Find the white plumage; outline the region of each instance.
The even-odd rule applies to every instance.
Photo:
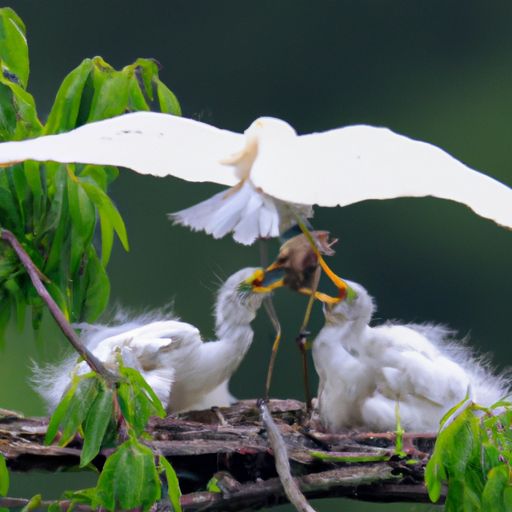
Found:
[[[228,389],[228,381],[243,359],[253,340],[253,332],[250,325],[266,294],[240,293],[239,285],[255,272],[256,268],[245,268],[230,276],[218,291],[215,312],[217,341],[203,342],[198,329],[187,323],[174,319],[164,319],[148,315],[110,327],[82,325],[84,342],[98,358],[114,371],[117,367],[117,352],[121,354],[125,365],[139,370],[169,412],[176,412],[230,405],[234,400]],[[50,410],[54,409],[68,386],[73,372],[84,373],[90,370],[85,361],[76,365],[76,355],[58,365],[35,369],[34,382],[36,389],[44,399]]]
[[[324,308],[326,323],[313,343],[313,357],[320,380],[318,394],[318,406],[321,419],[327,429],[334,432],[351,428],[359,428],[376,431],[394,430],[396,425],[395,404],[399,401],[401,423],[407,431],[437,431],[442,417],[451,407],[463,400],[469,391],[473,401],[487,407],[510,393],[509,384],[506,379],[494,375],[481,363],[474,359],[467,348],[451,340],[452,333],[445,328],[433,325],[403,325],[388,323],[375,327],[369,326],[374,308],[372,299],[361,285],[347,281],[357,294],[357,298]]]
[[[470,168],[436,146],[397,134],[388,129],[361,125],[339,128],[321,133],[298,135],[286,121],[268,117],[258,119],[242,134],[216,128],[205,123],[164,114],[139,112],[89,124],[66,133],[29,140],[0,144],[0,164],[32,159],[42,161],[75,162],[128,167],[140,173],[161,176],[171,175],[190,181],[208,181],[234,187],[200,204],[172,215],[176,221],[197,230],[204,230],[217,238],[233,231],[235,240],[248,245],[259,237],[276,236],[290,225],[292,209],[304,217],[312,214],[311,205],[342,206],[369,199],[430,196],[456,201],[466,205],[480,215],[512,229],[512,192],[509,187]]]

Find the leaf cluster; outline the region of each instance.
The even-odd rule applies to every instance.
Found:
[[[508,402],[499,402],[488,409],[472,404],[457,415],[453,421],[442,430],[438,436],[433,454],[426,467],[425,479],[431,501],[437,502],[441,494],[443,484],[447,484],[447,494],[445,508],[446,512],[506,512],[512,510],[512,404]],[[458,412],[453,410],[447,413],[447,417]]]
[[[167,487],[167,495],[175,510],[180,510],[180,491],[177,477],[171,465],[163,456],[155,454],[144,431],[151,416],[165,417],[165,411],[157,396],[138,371],[124,366],[119,356],[118,363],[119,380],[112,386],[94,372],[74,376],[70,386],[51,418],[45,440],[48,445],[58,437],[58,444],[63,447],[73,441],[77,435],[84,438],[79,467],[87,467],[103,448],[109,448],[121,442],[105,462],[96,487],[65,494],[72,504],[86,504],[94,508],[112,510],[149,509],[154,503],[162,498],[162,487]]]
[[[111,254],[115,234],[128,251],[128,239],[123,219],[108,195],[108,187],[118,175],[118,169],[109,166],[39,163],[28,161],[0,169],[0,229],[10,230],[21,244],[43,276],[46,286],[68,321],[94,321],[106,307],[109,295],[109,281],[105,270]],[[116,382],[108,382],[94,372],[75,374],[68,389],[51,418],[45,440],[48,444],[57,439],[61,447],[71,443],[79,436],[83,438],[80,467],[89,467],[102,449],[114,450],[106,461],[96,487],[67,494],[72,503],[85,503],[94,508],[148,510],[161,496],[164,487],[175,511],[180,509],[178,480],[172,467],[164,457],[155,455],[145,430],[150,415],[164,416],[165,412],[157,396],[138,371],[124,366],[119,356]],[[118,71],[99,57],[85,60],[64,78],[46,122],[41,122],[33,98],[27,90],[29,71],[29,56],[24,23],[11,8],[0,8],[0,141],[25,139],[68,131],[87,123],[112,117],[130,111],[155,109],[177,115],[181,114],[176,97],[160,80],[158,64],[152,59],[140,59]],[[0,338],[13,312],[20,326],[24,324],[27,306],[32,308],[34,327],[39,325],[44,306],[12,249],[0,241]],[[0,497],[7,493],[10,478],[4,459],[0,454]],[[31,510],[40,506],[42,496],[36,495],[24,509]],[[98,250],[93,243],[97,237],[101,242]],[[60,511],[60,504],[56,503],[51,508]]]
[[[13,232],[47,280],[47,288],[69,321],[95,321],[106,306],[109,296],[109,282],[105,269],[110,257],[115,233],[127,251],[128,241],[123,219],[107,193],[108,186],[119,175],[116,167],[28,162],[0,169],[0,226]],[[118,71],[113,68],[100,57],[86,59],[65,78],[58,91],[46,123],[42,123],[38,115],[34,99],[26,89],[29,75],[29,56],[24,24],[12,9],[2,8],[0,12],[0,141],[24,139],[68,131],[84,124],[122,114],[128,111],[157,109],[164,112],[180,115],[180,107],[174,95],[159,79],[157,62],[150,59],[140,59]],[[34,326],[38,326],[44,307],[11,249],[0,243],[0,336],[14,311],[20,326],[24,324],[26,306],[31,306]],[[98,223],[101,235],[101,250],[94,247]]]

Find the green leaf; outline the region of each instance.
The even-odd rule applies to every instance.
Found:
[[[0,453],[0,496],[6,496],[9,488],[10,479],[9,474],[4,456]]]
[[[10,228],[16,233],[17,229],[15,227],[21,228],[21,221],[16,203],[13,196],[11,192],[5,189],[0,187],[0,218],[2,218],[2,225],[6,228]],[[0,173],[7,172],[6,169],[0,169]]]
[[[159,99],[160,108],[162,112],[171,114],[181,116],[181,108],[178,101],[176,97],[168,87],[158,79],[156,81],[158,99]]]
[[[106,432],[113,414],[113,393],[111,389],[103,384],[100,384],[100,390],[93,403],[87,415],[84,425],[84,442],[81,454],[80,463],[80,467],[83,467],[90,463],[98,453],[100,449]]]
[[[463,506],[464,502],[464,481],[459,479],[450,479],[449,486],[449,491],[446,498],[445,505],[445,512],[464,512]]]
[[[217,493],[221,493],[222,491],[218,485],[218,480],[216,477],[212,477],[207,483],[206,488],[208,492]]]
[[[430,500],[435,504],[439,499],[441,494],[443,481],[446,481],[447,475],[443,465],[441,452],[436,448],[427,464],[425,471],[425,483],[427,487]]]
[[[70,388],[66,393],[51,417],[45,438],[45,444],[49,444],[54,440],[60,426],[62,427],[62,434],[59,440],[59,446],[64,446],[71,441],[83,422],[98,392],[98,386],[99,382],[93,372],[82,375],[73,377]]]
[[[81,178],[87,178],[86,181],[93,182],[100,188],[105,192],[107,192],[108,185],[114,181],[119,175],[119,171],[117,167],[107,166],[86,165],[81,168],[82,169],[76,173]]]
[[[12,91],[9,87],[0,82],[0,141],[5,141],[10,140],[13,138],[16,131],[17,121],[16,109],[15,108]]]
[[[70,273],[75,274],[83,256],[92,241],[96,220],[96,214],[94,205],[86,193],[83,189],[82,185],[74,175],[70,173],[69,179],[67,181],[68,204],[72,223],[71,244]]]
[[[340,462],[351,463],[360,462],[383,461],[387,461],[390,459],[390,455],[365,455],[363,454],[355,456],[354,455],[346,456],[334,455],[328,452],[315,450],[309,450],[308,452],[313,458],[327,462]]]
[[[70,321],[70,313],[66,298],[62,290],[53,282],[48,282],[50,283],[45,283],[45,286],[48,291],[57,304],[68,321]]]
[[[107,460],[98,481],[97,490],[100,503],[109,510],[131,510],[139,507],[144,511],[148,510],[161,496],[161,489],[158,474],[155,465],[154,456],[151,450],[134,439],[129,439],[119,447]]]
[[[132,368],[128,367],[122,367],[120,370],[121,375],[128,377],[134,386],[138,386],[145,392],[151,403],[157,415],[162,418],[166,416],[166,413],[160,400],[156,394],[153,389],[146,381],[138,371]]]
[[[24,171],[28,186],[31,192],[32,202],[32,210],[31,214],[32,224],[32,229],[35,233],[37,235],[43,212],[43,206],[46,193],[43,187],[40,165],[37,163],[32,161],[24,162]]]
[[[133,429],[136,435],[140,435],[144,430],[151,415],[165,416],[165,411],[160,401],[152,389],[146,382],[137,370],[122,365],[122,361],[120,359],[119,372],[124,379],[120,383],[118,389],[119,406],[126,421]]]
[[[35,104],[33,97],[19,85],[10,81],[4,77],[0,75],[0,137],[5,140],[18,140],[39,135],[42,127],[37,115]]]
[[[46,163],[45,167],[47,171],[49,186],[49,192],[51,195],[51,205],[40,234],[41,236],[47,233],[53,234],[60,224],[62,215],[65,215],[66,210],[65,206],[65,202],[67,199],[67,185],[68,175],[66,167],[63,165]]]
[[[138,58],[133,65],[129,66],[125,69],[131,68],[138,80],[142,83],[145,96],[151,101],[153,101],[153,79],[158,77],[158,65],[156,61],[152,59],[148,59]]]
[[[38,495],[33,496],[29,501],[21,510],[21,512],[30,512],[30,511],[39,509],[41,505],[42,499],[42,498],[41,494],[36,494]]]
[[[484,511],[501,512],[506,512],[510,510],[505,508],[504,493],[507,487],[509,487],[509,468],[504,464],[495,467],[489,471],[487,481],[482,494],[482,507]]]
[[[167,481],[168,495],[172,505],[174,512],[181,512],[181,507],[180,498],[182,493],[181,492],[178,478],[174,469],[167,459],[163,455],[159,455],[159,464],[165,473],[166,479]]]
[[[503,493],[503,499],[505,510],[509,511],[512,510],[512,487],[509,482],[509,484],[505,489]]]
[[[91,246],[88,250],[84,278],[86,279],[87,285],[82,317],[89,322],[95,321],[105,309],[108,303],[110,292],[110,283],[107,274],[96,253],[95,249]]]
[[[47,120],[44,130],[44,135],[65,132],[77,127],[78,118],[83,98],[84,89],[93,68],[93,63],[91,59],[85,59],[80,65],[67,75],[57,93],[56,98]]]
[[[143,432],[146,426],[152,410],[149,401],[146,396],[137,385],[135,385],[130,381],[120,383],[118,395],[120,409],[123,416],[128,425],[132,428],[137,436]]]
[[[91,200],[97,208],[99,213],[102,233],[102,254],[101,261],[105,267],[110,257],[110,253],[112,248],[112,230],[115,230],[125,250],[129,250],[126,228],[123,220],[119,212],[110,199],[98,186],[84,180],[80,179],[83,188]]]
[[[69,499],[71,502],[71,506],[69,510],[74,510],[73,506],[77,504],[85,504],[89,505],[93,509],[98,509],[100,504],[97,493],[97,488],[96,487],[92,488],[88,488],[75,491],[64,491],[63,496],[65,499]]]
[[[47,446],[52,443],[56,436],[60,425],[64,419],[64,417],[74,395],[80,380],[78,376],[74,376],[67,392],[66,392],[57,406],[50,419],[44,441]]]
[[[0,55],[1,69],[3,76],[16,83],[18,83],[24,88],[26,88],[29,74],[29,60],[25,26],[23,22],[11,8],[0,8]]]
[[[20,228],[24,230],[27,218],[30,214],[29,207],[31,196],[23,165],[14,165],[8,174],[12,184],[12,188],[18,204],[18,208],[20,215],[21,224]]]
[[[95,121],[113,117],[124,113],[127,107],[129,94],[131,73],[120,72],[115,70],[100,57],[95,57],[93,60],[92,82],[94,91],[87,119],[87,122]]]
[[[59,441],[59,446],[65,446],[72,440],[88,414],[92,404],[98,393],[99,382],[96,378],[86,377],[82,376],[77,388],[69,404],[63,419],[61,423],[62,427],[62,435]]]

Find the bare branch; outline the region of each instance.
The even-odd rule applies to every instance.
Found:
[[[75,332],[54,300],[48,292],[43,284],[42,279],[48,280],[36,266],[28,254],[19,242],[13,233],[5,229],[0,228],[0,238],[9,244],[15,252],[30,278],[36,291],[46,304],[50,312],[62,331],[73,347],[84,359],[90,367],[108,381],[113,383],[118,378],[111,372],[84,346]]]
[[[292,505],[300,512],[316,512],[308,503],[291,474],[290,463],[288,457],[288,452],[282,436],[269,411],[265,401],[259,400],[259,407],[262,421],[267,431],[268,439],[274,455],[276,469],[285,492]]]

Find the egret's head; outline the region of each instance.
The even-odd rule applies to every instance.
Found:
[[[347,280],[345,281],[355,293],[346,299],[335,304],[324,304],[324,315],[327,323],[332,324],[341,324],[349,322],[356,322],[369,323],[375,308],[373,299],[362,285],[352,281]]]
[[[245,131],[246,136],[250,138],[254,136],[258,138],[263,137],[270,137],[274,139],[278,139],[288,137],[293,137],[297,135],[295,129],[283,120],[271,117],[260,117],[253,122]]]
[[[257,273],[259,269],[254,267],[249,267],[240,270],[231,275],[220,288],[217,297],[217,304],[227,306],[232,303],[234,306],[241,305],[248,310],[255,311],[260,307],[263,300],[268,293],[254,293],[251,286],[247,286],[247,280],[253,278]]]

